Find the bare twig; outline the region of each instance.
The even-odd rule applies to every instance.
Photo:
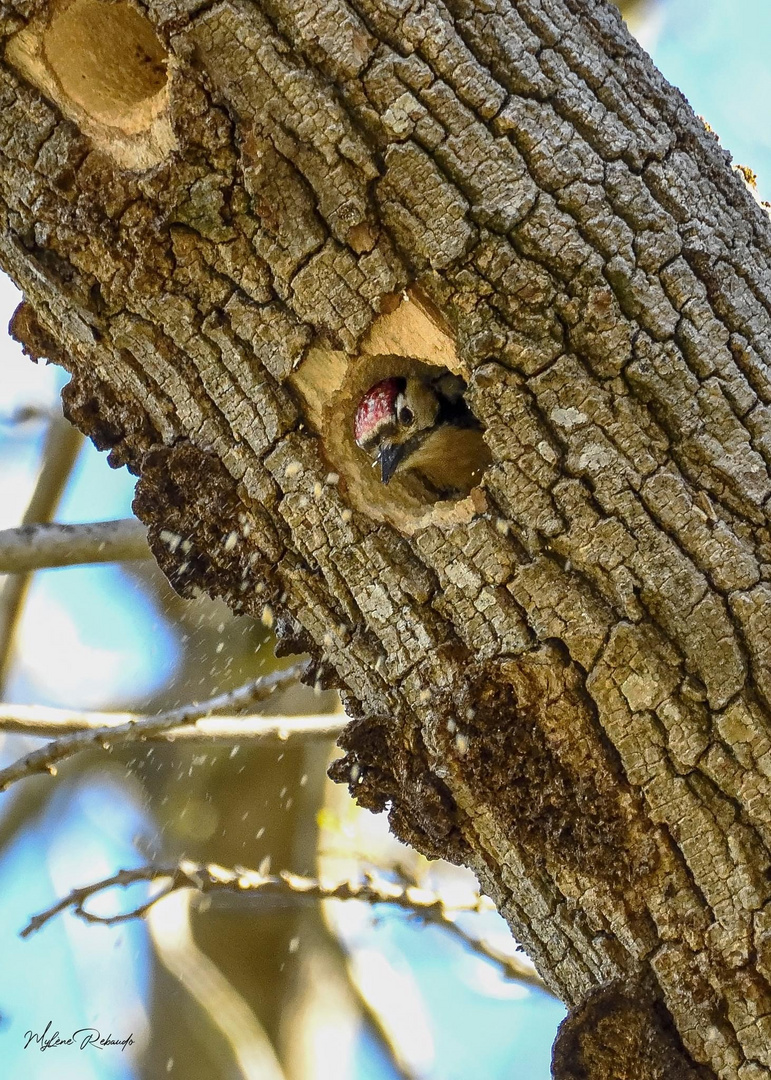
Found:
[[[37,569],[72,565],[122,561],[150,558],[150,552],[147,543],[145,526],[134,517],[120,520],[83,524],[61,524],[57,523],[29,524],[16,528],[0,531],[0,573],[7,574],[33,571]]]
[[[315,878],[305,877],[284,871],[275,876],[240,867],[231,869],[211,864],[200,864],[184,860],[177,866],[145,866],[129,870],[122,870],[110,877],[73,890],[45,911],[31,918],[29,924],[20,934],[25,937],[36,931],[58,914],[69,908],[86,922],[113,925],[143,916],[151,906],[170,893],[182,888],[192,888],[206,895],[218,892],[258,893],[262,895],[300,900],[359,900],[373,904],[386,903],[426,917],[432,909],[446,911],[439,894],[396,885],[368,874],[362,883],[344,881],[335,885],[328,885]],[[130,911],[110,916],[101,916],[90,911],[84,906],[92,897],[115,886],[126,887],[141,882],[164,882],[161,891]],[[477,911],[477,903],[471,903],[458,910]]]
[[[441,924],[443,929],[471,951],[485,959],[494,961],[506,975],[522,983],[526,983],[549,993],[545,985],[529,962],[520,960],[518,957],[499,949],[483,938],[476,937],[466,931],[454,920],[447,920]],[[409,887],[424,888],[406,864],[396,864],[389,869],[399,884],[405,889]],[[456,910],[462,913],[465,909],[461,907]]]
[[[447,905],[439,893],[409,885],[397,884],[368,872],[362,882],[343,881],[333,885],[284,871],[274,876],[239,867],[229,868],[183,861],[178,866],[162,867],[147,866],[121,871],[110,877],[73,890],[49,908],[32,918],[21,932],[22,938],[31,935],[60,913],[69,909],[86,922],[113,925],[143,916],[162,898],[181,889],[194,889],[206,895],[223,892],[276,897],[297,902],[311,900],[357,900],[372,904],[384,904],[404,910],[423,922],[446,929],[472,947],[477,954],[495,963],[506,976],[550,993],[528,964],[488,948],[484,942],[455,929],[454,915],[481,910],[483,901],[480,895],[465,905]],[[110,916],[102,916],[89,911],[86,905],[91,898],[115,886],[126,887],[140,882],[163,883],[160,891],[130,911]]]
[[[456,921],[447,920],[441,923],[441,928],[477,955],[496,964],[506,976],[512,979],[550,993],[541,979],[529,964],[494,947],[490,942],[483,938],[477,938],[463,929]]]
[[[348,720],[344,715],[327,713],[307,716],[223,715],[197,719],[194,723],[144,735],[146,739],[157,741],[206,741],[226,744],[267,739],[283,741],[295,738],[333,738],[341,732]],[[0,731],[32,737],[54,738],[80,732],[92,732],[114,728],[134,722],[134,726],[156,718],[144,714],[77,711],[40,706],[30,706],[0,703]]]
[[[49,521],[55,512],[83,442],[83,436],[62,417],[58,416],[51,424],[47,435],[35,488],[22,521],[22,525]],[[0,697],[7,680],[11,660],[16,629],[25,601],[30,579],[28,575],[16,575],[5,579],[0,592]]]
[[[56,775],[56,763],[84,750],[98,748],[106,750],[119,743],[144,740],[178,727],[192,724],[201,718],[226,711],[247,707],[296,681],[305,669],[306,663],[300,663],[287,668],[253,680],[236,689],[199,703],[192,703],[142,719],[131,718],[122,723],[81,730],[51,742],[20,759],[0,772],[0,792],[14,782],[32,775],[42,773]]]

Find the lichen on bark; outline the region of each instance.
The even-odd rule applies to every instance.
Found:
[[[314,654],[317,676],[340,686],[353,718],[335,774],[371,809],[388,808],[394,830],[423,850],[471,865],[552,988],[594,1028],[613,1011],[586,1007],[602,985],[639,1035],[640,1077],[655,1076],[662,1053],[677,1052],[685,1074],[756,1080],[771,1069],[771,615],[771,368],[770,222],[711,133],[656,70],[604,0],[327,0],[154,1],[139,10],[166,51],[162,140],[124,127],[113,147],[27,59],[45,67],[46,4],[19,2],[4,8],[5,62],[0,68],[0,261],[27,296],[14,330],[31,353],[60,361],[73,373],[65,401],[71,419],[141,477],[136,504],[162,566],[180,589],[208,589],[256,616],[270,609],[285,640]],[[494,462],[470,499],[417,511],[402,494],[357,487],[355,448],[345,446],[345,395],[379,355],[443,365],[467,379],[469,403],[483,425]],[[554,1064],[559,1074],[603,1076],[629,1025],[603,1020],[601,1039],[573,1028]],[[29,27],[42,28],[39,47],[17,47]]]

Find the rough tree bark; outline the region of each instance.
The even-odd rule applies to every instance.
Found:
[[[55,359],[74,374],[64,397],[69,418],[140,477],[136,504],[159,562],[180,591],[208,590],[275,624],[286,645],[313,653],[319,678],[338,683],[353,717],[335,773],[371,809],[389,808],[393,830],[424,852],[470,865],[550,984],[573,1009],[554,1051],[558,1077],[768,1077],[771,1066],[771,415],[770,222],[714,137],[636,45],[605,0],[160,0],[143,7],[93,0],[10,2],[3,7],[4,60],[0,72],[0,261],[26,294],[12,328],[33,356]],[[494,458],[481,486],[464,499],[436,504],[420,487],[381,486],[350,439],[357,397],[377,379],[424,363],[462,373]]]

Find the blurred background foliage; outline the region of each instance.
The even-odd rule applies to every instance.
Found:
[[[334,746],[317,741],[221,746],[201,742],[159,743],[75,756],[55,777],[31,778],[0,795],[0,1059],[10,1080],[155,1080],[167,1076],[191,1080],[308,1080],[512,1078],[547,1080],[551,1043],[563,1008],[540,991],[518,984],[439,928],[361,902],[312,904],[219,895],[207,903],[181,894],[159,904],[148,919],[109,927],[86,925],[67,913],[24,941],[17,934],[31,916],[71,889],[127,867],[186,859],[356,880],[371,865],[437,888],[450,899],[473,896],[476,882],[462,869],[427,862],[389,838],[386,821],[358,811],[346,792],[325,779]],[[153,562],[59,569],[0,579],[0,696],[9,702],[154,712],[226,690],[276,667],[270,630],[206,598],[186,602],[174,594]],[[769,23],[767,0],[631,0],[618,4],[634,33],[741,162],[758,173],[761,197],[771,194]],[[57,398],[65,376],[53,367],[33,367],[8,338],[0,356],[0,529],[39,519],[79,523],[128,516],[135,482],[124,470],[116,472],[62,420]],[[48,1021],[63,1034],[87,1025],[135,1043],[125,1050],[23,1049],[25,1031],[43,1031]],[[308,714],[340,709],[335,695],[296,685],[260,707],[271,714]],[[511,951],[514,947],[499,916],[488,912],[462,917],[465,930]],[[0,734],[0,765],[6,765],[39,743],[27,737]],[[133,906],[138,898],[130,891],[99,898],[102,914]],[[6,323],[19,297],[9,281],[0,286],[0,314]]]

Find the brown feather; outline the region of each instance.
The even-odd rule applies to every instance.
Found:
[[[410,470],[416,472],[438,491],[452,491],[467,492],[479,482],[484,471],[491,463],[491,455],[480,430],[475,428],[464,428],[446,424],[435,428],[403,462],[396,473]]]

